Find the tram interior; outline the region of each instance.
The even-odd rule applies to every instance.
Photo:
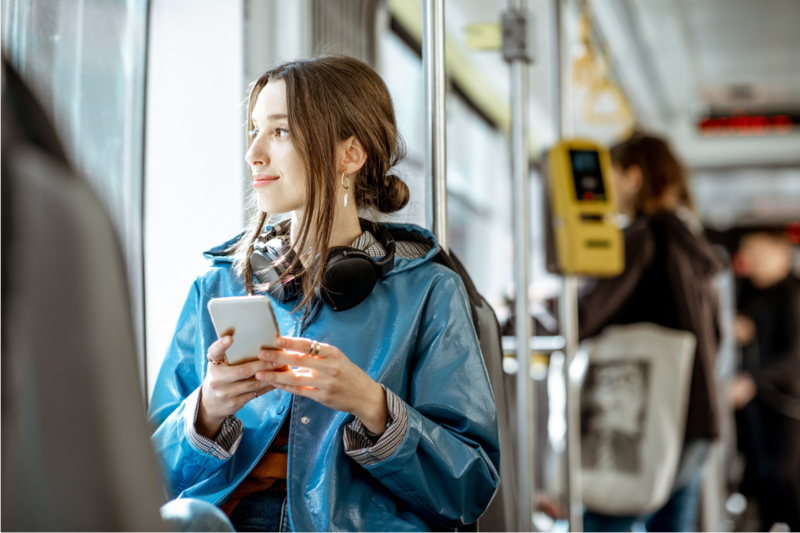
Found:
[[[244,133],[247,87],[263,73],[281,62],[327,54],[352,55],[375,69],[388,87],[407,154],[398,167],[412,198],[405,209],[381,220],[431,227],[430,163],[423,12],[432,0],[2,0],[3,99],[2,530],[157,530],[166,527],[157,514],[165,493],[138,489],[161,484],[143,416],[189,287],[208,265],[202,252],[240,233],[253,209]],[[693,209],[684,213],[687,226],[709,243],[722,268],[714,275],[716,348],[711,369],[720,428],[697,467],[698,491],[693,498],[697,531],[787,531],[800,529],[800,288],[800,197],[800,2],[793,0],[530,0],[521,3],[529,17],[524,118],[514,113],[511,68],[502,51],[502,15],[518,4],[484,0],[443,0],[445,48],[446,209],[448,245],[496,316],[502,338],[508,453],[502,456],[518,479],[500,479],[507,498],[524,499],[530,522],[506,508],[503,529],[521,531],[591,531],[580,490],[588,456],[569,459],[585,428],[588,397],[627,402],[624,388],[649,388],[632,377],[591,372],[571,385],[567,376],[580,371],[580,357],[570,351],[564,273],[548,269],[547,242],[553,233],[549,152],[563,138],[589,139],[605,149],[646,134],[665,140],[686,173]],[[527,219],[515,207],[513,128],[523,118],[528,127]],[[533,328],[530,353],[518,354],[516,304],[524,299]],[[518,219],[528,223],[527,287],[519,287],[516,269]],[[88,187],[47,185],[61,176],[79,175]],[[521,459],[520,415],[528,420],[527,463]],[[582,294],[592,286],[591,274],[574,277]],[[767,335],[788,348],[767,356]],[[81,224],[62,223],[66,212],[84,213]],[[519,407],[520,378],[529,388],[527,405]],[[585,475],[583,486],[587,498],[597,477]],[[92,454],[95,470],[81,470],[85,454]],[[627,530],[651,530],[641,518]],[[68,210],[58,207],[58,195],[71,199]],[[497,524],[479,522],[476,529],[497,530]],[[618,442],[609,454],[630,453]],[[652,389],[664,375],[650,374]],[[569,418],[568,402],[581,413]],[[28,87],[37,105],[18,86]]]

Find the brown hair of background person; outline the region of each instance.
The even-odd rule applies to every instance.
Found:
[[[328,245],[334,216],[333,205],[340,179],[336,171],[336,146],[350,137],[356,137],[367,154],[367,161],[351,183],[357,208],[371,208],[384,213],[392,213],[404,207],[409,201],[408,186],[389,171],[405,156],[405,147],[398,133],[392,101],[386,85],[377,73],[362,62],[348,56],[322,56],[309,61],[295,61],[283,64],[267,72],[253,84],[249,95],[247,121],[247,148],[252,144],[251,132],[254,126],[252,116],[259,94],[268,83],[283,79],[286,84],[289,127],[292,131],[294,145],[302,160],[307,178],[308,208],[300,229],[297,250],[311,250],[310,257],[319,256],[315,276],[302,276],[304,297],[297,309],[308,304],[316,287],[320,284],[329,253]],[[249,260],[256,239],[270,214],[259,210],[251,220],[248,230],[235,246],[236,270],[243,275],[248,295],[262,288],[253,286],[252,271]],[[285,275],[294,275],[301,267],[299,254]],[[310,226],[316,228],[312,242],[307,243]]]
[[[610,153],[613,165],[625,174],[633,182],[630,187],[637,189],[632,200],[633,215],[644,214],[653,214],[662,210],[674,211],[677,207],[682,206],[694,211],[694,203],[688,188],[688,173],[673,154],[666,142],[659,138],[641,133],[634,133],[629,139],[612,147]],[[620,193],[625,194],[625,183],[620,185]]]

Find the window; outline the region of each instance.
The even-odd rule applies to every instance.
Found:
[[[140,375],[144,381],[142,243],[143,139],[146,36],[148,2],[143,0],[2,0],[2,34],[4,54],[29,84],[52,119],[74,167],[91,183],[110,213],[125,255],[140,355]]]

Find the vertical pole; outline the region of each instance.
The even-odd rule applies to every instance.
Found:
[[[553,11],[554,17],[553,26],[554,30],[551,50],[553,51],[552,61],[553,65],[552,79],[553,83],[553,102],[554,108],[558,114],[555,121],[556,131],[556,138],[561,139],[574,135],[573,127],[572,106],[571,95],[569,90],[571,70],[569,37],[564,27],[564,11],[567,6],[568,0],[553,0]]]
[[[506,60],[510,63],[512,120],[511,131],[514,232],[514,265],[516,296],[515,310],[518,371],[516,375],[516,405],[518,437],[517,450],[517,463],[520,474],[518,480],[518,531],[532,531],[532,508],[535,492],[535,452],[533,436],[535,413],[534,397],[530,377],[530,340],[533,335],[533,325],[528,308],[529,264],[530,248],[530,204],[529,183],[530,167],[528,115],[530,44],[528,40],[528,25],[527,0],[509,0],[509,11],[504,16],[504,39],[513,34],[515,40],[508,47],[504,42],[504,53]]]
[[[559,309],[559,319],[565,342],[564,380],[566,389],[566,489],[568,504],[569,530],[575,532],[583,532],[583,511],[580,474],[581,464],[580,437],[580,392],[570,378],[570,369],[578,349],[579,338],[578,329],[578,278],[573,275],[565,275],[560,296]],[[572,137],[573,133],[572,101],[569,86],[571,62],[569,40],[564,24],[564,11],[567,0],[554,0],[555,30],[555,41],[553,62],[556,87],[555,94],[555,107],[558,111],[557,130],[559,138]]]
[[[426,138],[426,177],[429,184],[428,195],[428,218],[429,226],[443,251],[449,252],[447,228],[446,148],[445,109],[446,76],[445,67],[444,10],[444,0],[424,0],[423,11],[423,27],[422,52],[425,92]]]
[[[566,487],[569,511],[569,530],[575,532],[583,532],[583,513],[581,479],[580,419],[580,391],[576,385],[570,377],[570,370],[578,348],[578,277],[573,275],[565,275],[563,282],[560,306],[560,320],[563,325],[563,334],[565,338],[565,355],[564,376],[566,391],[566,418],[567,422],[566,441]]]
[[[518,369],[516,380],[517,423],[519,439],[518,448],[518,467],[520,472],[519,503],[520,518],[519,531],[531,531],[532,503],[534,495],[534,442],[531,437],[535,412],[530,375],[530,340],[533,335],[531,319],[528,308],[529,234],[530,227],[528,173],[528,143],[524,123],[527,113],[524,98],[527,76],[527,66],[518,61],[512,64],[512,104],[514,120],[512,126],[514,202],[514,232],[516,301],[515,305]]]

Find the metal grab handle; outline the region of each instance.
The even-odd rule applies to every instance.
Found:
[[[530,202],[529,187],[530,165],[528,117],[530,43],[527,42],[527,25],[529,21],[526,0],[509,0],[509,10],[503,15],[504,57],[510,64],[512,120],[511,135],[514,232],[514,275],[516,296],[515,311],[518,318],[516,325],[516,346],[522,348],[515,351],[519,368],[527,369],[530,350],[529,340],[533,334],[534,323],[528,311],[528,300],[530,240]],[[533,417],[535,411],[533,389],[528,371],[521,371],[516,374],[516,391],[518,442],[517,449],[517,468],[521,474],[518,479],[518,531],[532,531],[532,507],[535,491],[535,479]]]
[[[578,279],[574,276],[565,274],[559,302],[561,331],[566,343],[565,350],[564,378],[566,389],[566,418],[567,424],[566,447],[566,487],[568,506],[569,530],[573,532],[583,532],[583,512],[581,482],[580,427],[579,392],[568,374],[578,348],[578,312],[577,308],[578,288]],[[553,0],[554,28],[553,59],[554,69],[554,106],[557,111],[556,130],[558,139],[573,136],[572,107],[569,88],[570,78],[570,53],[569,40],[563,21],[567,0]]]
[[[444,0],[424,0],[423,17],[422,59],[423,63],[425,94],[426,132],[426,177],[429,184],[428,193],[428,218],[429,226],[439,245],[445,252],[449,252],[447,217],[445,99],[446,87],[445,55]]]

